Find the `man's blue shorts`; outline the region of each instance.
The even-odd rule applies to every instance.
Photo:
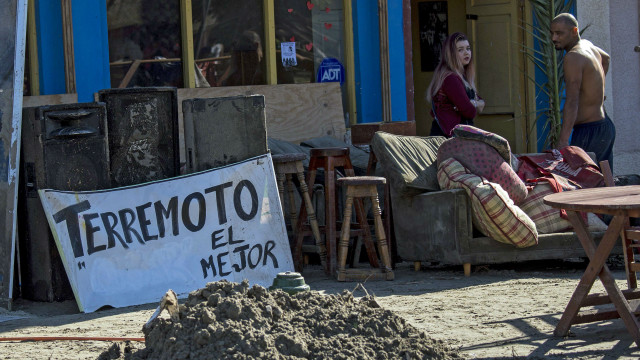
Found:
[[[575,125],[574,127],[570,145],[580,147],[587,152],[591,152],[595,153],[597,161],[609,160],[608,161],[612,170],[613,168],[613,147],[616,135],[615,126],[609,117],[605,113],[605,118],[598,121]]]

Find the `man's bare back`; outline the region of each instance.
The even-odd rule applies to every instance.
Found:
[[[603,104],[604,100],[605,76],[606,72],[603,68],[601,50],[595,46],[588,40],[582,39],[565,55],[564,63],[565,79],[567,75],[567,68],[575,68],[568,71],[571,77],[574,72],[581,71],[581,82],[579,90],[578,107],[578,112],[574,125],[601,120],[605,117]]]

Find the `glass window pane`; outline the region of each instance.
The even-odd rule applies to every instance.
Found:
[[[266,84],[266,62],[264,56],[264,35],[263,0],[192,0],[193,34],[194,52],[197,65],[207,83],[196,86],[230,86]]]
[[[344,48],[343,44],[344,32],[342,0],[314,0],[310,1],[290,0],[275,0],[275,9],[276,44],[277,60],[278,83],[284,84],[316,82],[316,71],[324,58],[335,58],[344,64]],[[281,50],[281,42],[295,42],[295,61],[285,61],[287,66],[283,65]]]
[[[170,86],[183,87],[181,56],[180,0],[107,0],[107,14],[111,83],[111,87],[118,87],[124,80],[127,87],[140,86]]]

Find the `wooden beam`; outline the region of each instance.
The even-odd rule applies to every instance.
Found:
[[[195,70],[193,42],[192,10],[192,5],[191,0],[180,0],[181,23],[182,61],[184,88],[195,88]]]
[[[345,60],[346,86],[348,102],[348,107],[347,111],[349,115],[349,121],[352,125],[357,123],[357,109],[355,85],[355,57],[354,53],[353,20],[353,15],[352,0],[343,0],[344,41],[345,53]]]
[[[413,75],[413,62],[412,33],[411,10],[411,0],[403,0],[403,34],[404,44],[405,66],[404,68],[405,72],[405,80],[407,115],[407,121],[415,121],[415,104],[414,99],[415,93]]]
[[[72,17],[72,0],[61,0],[61,9],[63,33],[63,44],[65,68],[65,81],[67,93],[76,93],[75,65],[74,56],[73,26]]]
[[[40,95],[39,80],[39,68],[38,57],[37,36],[37,32],[35,18],[35,1],[28,1],[27,28],[27,42],[29,58],[29,87],[31,96],[35,96]]]
[[[574,318],[571,324],[580,324],[606,320],[616,319],[620,318],[620,315],[616,309],[612,307],[609,308],[601,309],[587,310],[579,312]],[[629,306],[632,313],[637,316],[640,315],[640,301],[636,300],[629,301]]]
[[[391,122],[392,119],[391,114],[391,101],[390,78],[389,53],[388,28],[388,13],[387,0],[378,0],[379,23],[380,37],[380,61],[381,67],[380,71],[382,94],[382,116],[383,122]]]
[[[264,56],[266,65],[266,83],[270,85],[277,84],[277,68],[275,36],[275,19],[274,0],[263,0],[264,24],[264,47],[265,52]]]

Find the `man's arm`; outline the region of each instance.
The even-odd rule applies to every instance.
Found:
[[[563,115],[561,132],[555,148],[560,149],[568,145],[570,136],[577,118],[579,103],[579,98],[582,81],[582,56],[576,53],[569,52],[565,55],[563,68],[564,72],[566,99],[563,111]]]

